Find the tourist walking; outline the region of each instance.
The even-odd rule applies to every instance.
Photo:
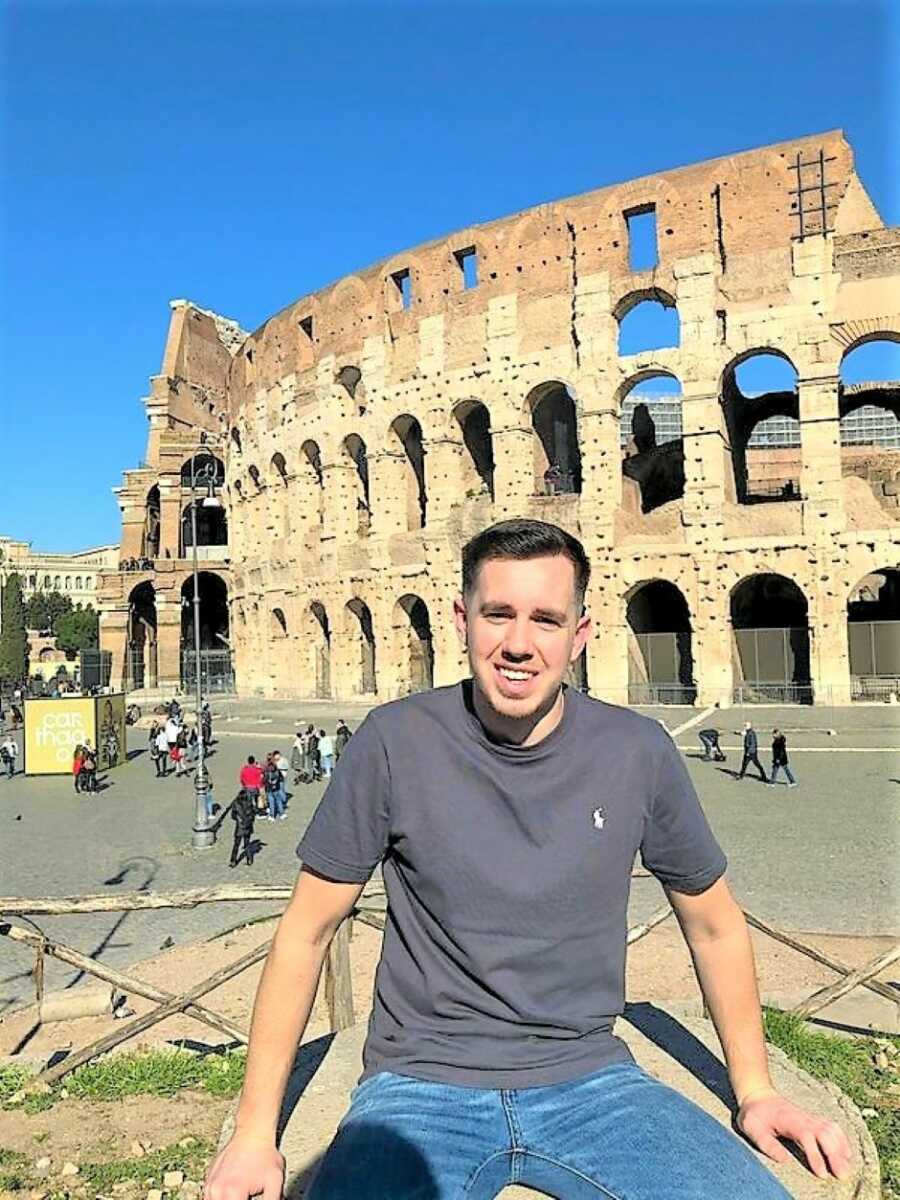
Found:
[[[97,763],[96,752],[89,741],[86,741],[83,748],[83,757],[79,777],[82,781],[82,790],[94,795],[97,791]]]
[[[768,782],[767,776],[758,756],[758,736],[750,721],[745,723],[743,739],[743,755],[739,774],[734,777],[736,781],[743,780],[748,765],[753,764],[758,770],[760,779],[764,783]]]
[[[263,772],[263,779],[265,791],[267,810],[263,818],[273,820],[284,817],[285,794],[283,786],[283,781],[280,769],[275,760],[276,751],[268,753]]]
[[[178,728],[175,745],[170,749],[170,757],[175,765],[175,773],[176,777],[180,777],[187,773],[186,757],[188,742],[186,728],[183,725]]]
[[[12,779],[15,773],[16,767],[16,761],[18,754],[18,745],[14,737],[9,733],[2,743],[0,743],[0,761],[5,768],[8,778]]]
[[[212,742],[212,715],[208,702],[204,702],[201,707],[200,720],[200,724],[204,745],[209,746]]]
[[[81,777],[84,753],[82,745],[76,745],[73,753],[72,770],[74,790],[77,793],[81,791]]]
[[[666,887],[727,1057],[737,1130],[779,1162],[787,1156],[778,1138],[800,1145],[818,1174],[849,1175],[852,1152],[844,1132],[779,1095],[770,1077],[747,923],[724,878],[726,863],[676,746],[659,724],[628,709],[592,700],[562,681],[592,634],[584,604],[591,566],[579,541],[547,522],[512,519],[482,531],[463,548],[462,594],[453,607],[456,630],[468,653],[470,678],[374,708],[357,731],[296,851],[304,866],[274,938],[256,999],[245,1080],[231,1138],[209,1169],[205,1200],[244,1200],[254,1194],[280,1195],[285,1165],[275,1141],[284,1087],[306,1027],[329,942],[380,865],[390,914],[363,1056],[363,1077],[306,1194],[308,1200],[399,1200],[494,1196],[513,1181],[557,1197],[738,1197],[742,1200],[787,1200],[786,1190],[731,1130],[638,1067],[612,1027],[624,1008],[627,892],[635,856]]]
[[[177,743],[178,733],[180,726],[178,719],[170,713],[165,722],[165,731],[169,752]]]
[[[298,728],[295,735],[290,754],[290,766],[294,773],[294,778],[293,782],[295,787],[304,779],[304,773],[306,765],[306,744],[305,731]]]
[[[156,739],[156,769],[157,777],[166,777],[168,773],[168,763],[170,752],[170,748],[166,731],[165,726],[160,726],[157,732]]]
[[[336,764],[339,761],[344,750],[353,733],[341,717],[337,722],[334,743],[334,759]]]
[[[702,757],[703,761],[710,761],[710,759],[718,762],[722,762],[726,761],[726,756],[719,746],[719,731],[713,728],[710,728],[699,731],[698,736],[703,749],[703,753]]]
[[[306,754],[308,766],[306,776],[307,782],[313,782],[321,779],[321,764],[319,746],[319,738],[312,724],[307,727],[306,738]]]
[[[248,793],[248,789],[242,788],[233,801],[231,807],[231,816],[235,823],[233,842],[229,865],[232,868],[236,867],[242,854],[248,868],[253,862],[253,842],[254,824],[257,813],[256,799]]]
[[[774,786],[779,771],[783,770],[787,779],[789,788],[797,786],[796,781],[790,769],[786,743],[786,736],[776,727],[773,731],[772,752],[772,767],[769,782]]]
[[[318,748],[321,766],[321,778],[330,779],[333,770],[334,762],[334,740],[324,729],[320,729],[319,733]]]
[[[240,771],[239,780],[241,786],[251,798],[257,809],[261,813],[266,811],[265,803],[260,800],[260,794],[264,784],[263,771],[253,755],[249,755],[246,762]]]

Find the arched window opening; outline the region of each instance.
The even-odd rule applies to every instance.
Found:
[[[72,576],[65,576],[64,586],[65,590],[71,590],[72,584]]]
[[[354,598],[346,606],[348,629],[352,641],[356,643],[355,651],[358,665],[358,689],[361,694],[368,695],[377,693],[376,658],[375,639],[371,612],[368,606],[361,600]],[[355,666],[351,660],[351,669]]]
[[[731,452],[737,501],[743,504],[800,500],[800,443],[799,404],[796,369],[785,355],[769,350],[759,350],[743,356],[730,364],[723,375],[721,401]]]
[[[193,480],[195,487],[204,488],[210,486],[217,488],[223,486],[225,481],[225,470],[223,461],[207,452],[201,452],[194,455],[183,463],[181,470],[181,483],[182,487],[190,488]]]
[[[231,441],[234,448],[238,453],[242,453],[242,446],[241,437],[239,429],[236,426],[231,428],[230,433]]]
[[[578,436],[576,406],[573,397],[566,385],[558,382],[551,382],[535,388],[529,395],[527,402],[535,435],[534,452],[535,494],[550,495],[580,493],[582,486],[582,466]]]
[[[57,575],[54,578],[54,589],[58,591],[61,589],[61,576]]]
[[[288,479],[288,475],[286,461],[283,455],[279,451],[273,455],[271,462],[273,468],[281,482],[287,485]]]
[[[203,692],[231,691],[233,687],[229,633],[229,611],[227,586],[219,576],[207,571],[200,571],[197,577],[199,603],[200,667]],[[194,630],[194,579],[189,577],[181,587],[182,620],[181,625],[181,683],[185,689],[194,689],[196,681],[197,661]]]
[[[128,623],[123,685],[126,691],[155,688],[157,684],[157,618],[154,588],[148,580],[132,590],[128,599]]]
[[[879,504],[896,515],[898,499],[890,495],[891,485],[900,479],[900,336],[888,333],[875,336],[855,346],[845,355],[841,364],[839,396],[841,459],[842,475],[865,479]]]
[[[620,302],[614,313],[619,323],[618,352],[621,357],[664,348],[677,348],[680,343],[680,321],[674,298],[656,288],[651,292],[636,293]]]
[[[270,632],[273,637],[280,638],[286,637],[288,633],[286,617],[282,608],[276,607],[272,609],[271,617]]]
[[[681,386],[676,377],[659,372],[654,372],[643,377],[626,390],[622,399],[620,418],[620,442],[622,449],[623,505],[627,510],[648,513],[669,502],[683,498],[685,480],[681,396]]]
[[[866,575],[850,593],[847,609],[849,660],[853,700],[888,702],[900,695],[900,568],[884,568]]]
[[[412,530],[426,527],[427,499],[425,481],[424,450],[421,426],[414,417],[404,414],[393,421],[390,428],[392,433],[404,452],[406,463],[405,473],[407,505],[407,529]]]
[[[462,491],[465,498],[472,499],[485,494],[494,500],[494,462],[489,409],[478,401],[470,400],[459,404],[454,411],[454,416],[460,427],[463,439],[462,472]]]
[[[251,464],[248,468],[248,473],[252,482],[257,490],[262,490],[263,486],[259,469],[255,464]]]
[[[82,588],[82,578],[79,576],[75,576],[75,589],[80,591]]]
[[[142,537],[141,557],[151,559],[159,558],[160,550],[161,512],[159,488],[156,484],[149,491],[146,499],[144,527]]]
[[[696,698],[691,618],[686,599],[677,586],[666,580],[652,580],[633,589],[627,602],[629,693],[629,702],[647,704],[693,704]]]
[[[315,697],[331,698],[331,632],[327,611],[320,602],[316,601],[310,605],[311,623],[311,641],[313,657],[312,669],[315,682]]]
[[[354,365],[346,365],[340,369],[337,375],[337,381],[344,388],[351,399],[356,397],[357,389],[362,377],[362,373],[358,367]]]
[[[730,612],[733,634],[733,659],[735,675],[734,703],[813,703],[810,669],[810,649],[807,601],[802,591],[792,580],[774,573],[752,575],[738,584],[731,593]]]
[[[319,530],[323,527],[325,510],[324,499],[324,476],[319,446],[315,441],[306,440],[301,447],[301,461],[308,507],[309,511],[314,511],[316,515],[315,527]]]
[[[50,575],[45,575],[44,580],[44,587],[50,590],[52,583]]]
[[[228,532],[227,515],[224,506],[208,507],[200,503],[191,502],[183,508],[181,518],[181,557],[189,557],[193,547],[193,519],[192,510],[195,510],[196,518],[198,556],[204,557],[202,550],[226,547],[228,543]],[[224,557],[221,553],[216,555],[208,554],[205,557]]]
[[[400,694],[406,694],[428,690],[434,686],[434,654],[429,612],[426,604],[420,597],[407,593],[395,604],[393,625],[396,660],[400,669]]]
[[[367,453],[365,442],[356,434],[350,434],[343,440],[344,451],[355,467],[357,522],[357,530],[360,536],[368,535],[371,523],[371,511],[369,489],[369,475]]]

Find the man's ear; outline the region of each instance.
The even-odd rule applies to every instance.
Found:
[[[467,613],[463,596],[459,595],[454,599],[453,608],[453,612],[454,624],[461,644],[464,649],[467,647],[468,638],[467,625]]]
[[[592,623],[590,614],[585,611],[578,621],[571,654],[570,655],[570,662],[574,662],[582,652],[590,637],[592,630]]]

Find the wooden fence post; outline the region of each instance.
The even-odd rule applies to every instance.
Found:
[[[352,1027],[355,1022],[349,949],[351,917],[341,924],[330,944],[325,966],[325,996],[329,1014],[331,1030],[337,1032]]]

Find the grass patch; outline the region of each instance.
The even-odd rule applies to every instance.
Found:
[[[45,1092],[29,1092],[22,1107],[29,1113],[44,1111],[66,1097],[98,1101],[112,1101],[135,1095],[171,1096],[185,1089],[203,1090],[217,1097],[235,1096],[243,1084],[247,1052],[239,1050],[201,1056],[178,1050],[166,1051],[145,1051],[112,1056],[96,1063],[85,1064]],[[10,1097],[27,1086],[29,1075],[21,1068],[5,1067],[0,1070],[0,1106],[8,1106]]]
[[[900,1086],[900,1037],[874,1038],[869,1037],[847,1038],[813,1029],[800,1019],[776,1009],[766,1008],[763,1014],[766,1037],[812,1076],[835,1083],[865,1114],[864,1118],[877,1148],[881,1163],[884,1190],[883,1195],[891,1200],[900,1200],[900,1094],[889,1089]],[[885,1054],[887,1046],[895,1046],[897,1054]]]
[[[0,1147],[0,1193],[7,1192],[17,1192],[25,1190],[29,1183],[28,1160],[26,1155],[16,1150]]]
[[[156,1184],[161,1185],[165,1171],[182,1170],[187,1178],[200,1179],[215,1151],[215,1143],[210,1139],[195,1139],[194,1144],[184,1147],[176,1143],[150,1152],[144,1157],[82,1163],[78,1180],[88,1185],[91,1190],[106,1192],[115,1184],[126,1181],[142,1181],[152,1177]]]

